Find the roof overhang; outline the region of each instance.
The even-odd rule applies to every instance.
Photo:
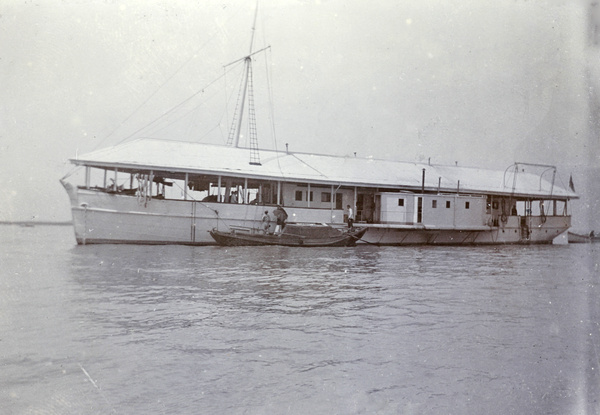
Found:
[[[517,180],[507,176],[505,171],[453,166],[443,166],[352,157],[345,157],[267,150],[260,150],[261,165],[249,164],[249,149],[156,139],[138,139],[131,142],[89,153],[70,160],[75,165],[130,172],[151,171],[184,177],[188,175],[204,175],[257,180],[295,182],[326,186],[362,187],[398,190],[433,192],[507,196],[517,199],[529,199],[564,200],[579,198],[575,193],[551,183],[539,175],[528,173],[518,173]]]

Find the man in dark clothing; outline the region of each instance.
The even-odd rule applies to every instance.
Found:
[[[280,206],[278,205],[276,209],[272,212],[276,218],[276,225],[275,234],[280,234],[283,230],[285,227],[285,221],[287,220],[288,216],[287,212]]]

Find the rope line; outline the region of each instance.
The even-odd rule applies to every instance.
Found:
[[[131,134],[127,136],[118,142],[117,145],[122,143],[128,139],[154,124],[186,103],[195,97],[203,93],[209,87],[221,79],[225,75],[221,75],[212,81],[203,88],[196,92],[186,99],[162,114],[159,117],[140,128]]]
[[[132,113],[128,116],[116,127],[101,140],[97,144],[92,151],[96,150],[110,137],[120,128],[136,114],[161,90],[185,67],[195,58],[198,56],[199,52],[203,50],[222,30],[215,30],[203,44],[185,61],[175,71],[171,76],[170,76],[151,94],[138,106],[134,109]],[[226,25],[235,17],[239,14],[241,9],[239,9],[229,17],[222,26]],[[120,144],[131,137],[135,133],[128,136],[116,144]]]

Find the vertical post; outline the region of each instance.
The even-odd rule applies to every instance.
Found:
[[[424,194],[425,184],[425,174],[426,170],[424,167],[422,170],[422,180],[421,193]]]
[[[147,186],[148,188],[148,175],[144,173],[142,181],[143,185],[143,193],[144,201],[146,201],[148,192]]]
[[[333,224],[333,215],[335,199],[334,186],[335,185],[331,185],[331,221]]]
[[[263,185],[261,184],[259,184],[258,195],[258,200],[257,198],[258,204],[262,204],[263,200],[262,197],[263,189]]]
[[[456,212],[457,208],[458,196],[456,195],[454,196],[453,207],[453,227],[456,228]]]
[[[129,188],[132,189],[133,187],[133,177],[134,179],[133,173],[130,173],[130,183]]]
[[[354,190],[354,196],[352,209],[353,209],[354,220],[356,221],[357,219],[357,188],[355,185]]]
[[[277,202],[276,204],[280,205],[281,203],[281,181],[278,181],[277,184]]]
[[[310,207],[310,199],[311,187],[310,183],[308,183],[307,188],[307,207]]]
[[[86,166],[85,173],[85,183],[86,189],[88,189],[90,188],[90,184],[91,176],[90,178],[91,168],[88,166]]]
[[[185,174],[184,185],[184,195],[183,193],[184,200],[187,200],[187,194],[189,178],[189,173],[186,172]]]
[[[103,186],[104,190],[107,186],[107,171],[105,168],[104,173]]]
[[[243,198],[244,196],[243,204],[249,203],[248,202],[248,179],[246,178],[244,179],[244,183]]]
[[[217,197],[218,202],[222,202],[221,189],[221,175],[219,175],[218,178],[218,199]]]
[[[231,180],[232,179],[227,179],[225,185],[224,202],[229,203],[230,201]]]
[[[115,168],[114,173],[114,178],[113,189],[116,193],[117,189],[117,182],[118,170],[119,169]]]

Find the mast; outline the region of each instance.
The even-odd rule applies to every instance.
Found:
[[[249,51],[248,55],[244,59],[244,77],[243,86],[241,92],[242,93],[240,105],[239,116],[238,122],[235,131],[234,147],[238,148],[241,132],[241,127],[243,119],[244,108],[246,99],[246,95],[248,87],[248,82],[249,76],[251,69],[251,60],[254,38],[255,34],[258,11],[258,0],[257,0],[252,28],[251,38],[250,43]]]
[[[239,117],[237,126],[235,130],[235,134],[234,147],[239,147],[239,141],[241,133],[241,127],[243,119],[244,108],[245,104],[247,88],[251,61],[251,59],[248,55],[245,59],[245,68],[244,85],[241,90],[242,94],[239,113]]]
[[[257,17],[258,13],[258,0],[257,0],[250,43],[249,54],[242,58],[228,64],[226,67],[233,64],[244,60],[244,66],[243,75],[238,96],[238,100],[236,105],[227,144],[238,148],[241,135],[245,103],[248,95],[248,120],[250,148],[250,165],[261,165],[259,156],[255,109],[254,104],[252,65],[252,56],[268,48],[268,46],[256,52],[252,52],[253,48]]]

